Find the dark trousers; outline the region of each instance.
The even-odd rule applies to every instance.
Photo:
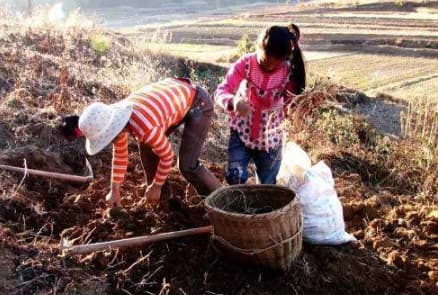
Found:
[[[200,163],[199,158],[203,148],[212,119],[214,109],[212,100],[208,93],[201,87],[196,87],[196,95],[190,109],[180,124],[184,124],[184,129],[180,149],[178,155],[178,166],[180,171],[187,181],[192,184],[200,195],[208,195],[215,190],[222,186],[219,180],[215,177],[213,173]],[[155,176],[159,159],[148,145],[139,143],[142,164],[146,174],[147,183],[151,184]],[[170,128],[166,133],[167,137],[180,125]]]

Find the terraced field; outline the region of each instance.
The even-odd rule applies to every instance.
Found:
[[[369,94],[384,93],[408,100],[421,98],[438,101],[438,33],[438,1],[405,1],[403,6],[396,1],[338,1],[336,6],[327,1],[315,1],[293,6],[277,6],[265,9],[261,8],[233,15],[215,15],[208,19],[199,19],[166,25],[141,27],[130,31],[130,36],[156,49],[153,38],[158,30],[170,36],[165,47],[161,44],[158,49],[182,56],[187,56],[203,61],[223,63],[224,57],[230,55],[241,37],[246,34],[254,41],[264,27],[274,24],[283,24],[293,21],[301,27],[303,33],[302,46],[305,51],[310,71],[328,77],[337,82],[356,88]]]
[[[333,80],[349,87],[356,88],[371,94],[375,94],[379,92],[392,94],[400,98],[407,100],[417,98],[433,98],[438,99],[437,95],[438,91],[438,83],[432,83],[437,81],[438,75],[438,59],[423,58],[415,57],[404,57],[385,55],[361,54],[354,54],[350,55],[313,61],[309,63],[310,71],[329,77]]]
[[[310,86],[300,102],[331,101],[310,113],[301,125],[298,119],[299,107],[291,109],[285,121],[289,131],[285,140],[295,142],[308,152],[314,163],[324,161],[332,171],[347,231],[356,237],[357,243],[336,246],[304,244],[302,253],[285,273],[242,264],[219,253],[214,239],[206,236],[189,237],[124,248],[74,255],[69,247],[207,226],[209,222],[203,201],[174,166],[163,188],[159,208],[145,207],[143,195],[147,186],[139,152],[134,141],[129,145],[130,158],[125,181],[121,187],[122,207],[110,209],[105,199],[110,187],[112,149],[106,149],[91,158],[87,156],[83,139],[66,140],[58,128],[61,117],[81,112],[90,102],[115,103],[144,84],[177,74],[181,68],[191,73],[193,82],[213,92],[224,75],[224,68],[210,64],[235,50],[236,43],[244,32],[252,32],[251,39],[265,24],[293,19],[302,26],[304,34],[303,45],[311,72],[371,93],[384,91],[406,99],[437,99],[438,67],[436,37],[428,34],[437,28],[433,11],[437,1],[407,1],[403,8],[382,1],[355,6],[331,6],[322,0],[317,7],[310,5],[256,11],[235,16],[225,15],[164,26],[132,29],[129,36],[100,28],[36,26],[31,17],[25,21],[34,25],[28,28],[18,18],[0,28],[0,163],[25,168],[25,174],[0,170],[0,294],[70,295],[75,294],[247,294],[258,295],[281,294],[387,294],[438,294],[438,144],[435,109],[424,106],[424,112],[403,116],[406,126],[400,124],[400,113],[406,106],[393,100],[367,98],[360,93],[323,81]],[[203,163],[224,183],[227,153],[228,124],[222,113],[214,118],[202,157]],[[27,168],[81,175],[87,170],[88,157],[95,176],[89,184],[77,184],[30,175]],[[190,60],[185,63],[170,55],[152,54],[141,47],[157,52],[168,52],[210,62],[202,63]],[[204,43],[199,41],[208,37],[208,29],[213,36]],[[356,115],[355,111],[365,114],[365,118]],[[171,143],[179,143],[176,134]],[[337,13],[343,17],[327,17]],[[112,42],[104,42],[110,35]]]
[[[381,91],[392,93],[396,97],[401,97],[405,96],[409,98],[421,98],[426,99],[430,101],[437,101],[438,85],[438,77],[436,73],[432,76],[427,78],[426,76],[424,80],[416,81],[411,81],[413,82],[405,81],[399,85],[400,87],[396,86],[394,87],[386,86],[387,88]]]

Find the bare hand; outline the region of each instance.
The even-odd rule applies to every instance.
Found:
[[[244,117],[249,116],[247,115],[251,112],[251,108],[248,102],[242,99],[236,103],[234,108],[238,115]]]
[[[146,205],[152,207],[157,207],[159,204],[161,196],[161,185],[151,184],[153,185],[148,186],[145,192],[144,198],[145,197],[146,199]]]
[[[118,184],[112,184],[111,190],[106,196],[106,200],[110,208],[117,207],[121,207],[120,189],[120,185]]]

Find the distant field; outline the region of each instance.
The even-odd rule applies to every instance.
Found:
[[[370,23],[352,24],[340,22],[336,23],[329,22],[325,23],[318,19],[313,18],[304,22],[297,22],[302,30],[303,34],[303,43],[318,40],[318,39],[328,41],[342,39],[370,39],[374,38],[385,39],[391,39],[410,38],[414,40],[423,39],[429,39],[438,43],[438,35],[432,26],[431,28],[429,23],[423,25],[407,24],[401,29],[399,22],[383,23]],[[234,43],[244,34],[248,34],[251,38],[255,39],[262,29],[270,25],[284,25],[288,22],[253,21],[229,19],[229,20],[199,23],[195,23],[188,25],[161,27],[160,30],[167,31],[172,33],[172,41],[179,43],[200,43],[230,45]],[[142,34],[146,33],[146,37],[153,34],[157,28],[142,28]]]
[[[393,96],[407,99],[412,100],[420,99],[425,100],[432,102],[438,102],[438,74],[434,74],[434,78],[427,79],[423,81],[419,81],[412,83],[408,83],[406,84],[402,83],[400,87],[391,88],[387,89],[382,89],[382,92],[391,93]]]
[[[436,99],[438,102],[438,83],[432,83],[438,74],[438,59],[405,57],[390,56],[366,54],[354,54],[352,55],[318,60],[309,62],[309,70],[323,76],[329,77],[333,80],[347,86],[359,89],[368,92],[379,91],[398,96],[401,98],[409,100],[414,93],[416,97],[427,97]],[[428,84],[428,88],[423,86]],[[406,86],[403,86],[405,81]]]
[[[170,23],[166,25],[154,25],[139,27],[125,32],[133,38],[142,40],[144,44],[151,43],[154,35],[164,33],[170,36],[166,41],[171,44],[149,44],[151,48],[181,56],[185,56],[199,60],[216,63],[232,53],[241,37],[246,34],[254,41],[264,27],[271,25],[283,25],[292,21],[298,24],[302,31],[302,45],[310,71],[320,76],[325,76],[337,82],[360,90],[369,94],[384,93],[406,100],[419,99],[438,100],[438,1],[410,1],[400,2],[385,0],[335,1],[303,2],[297,6],[276,6],[271,9],[258,8],[229,15],[215,15],[208,19],[196,19]]]
[[[203,62],[210,62],[215,63],[222,58],[229,55],[233,53],[235,49],[235,46],[217,45],[198,44],[184,43],[155,43],[145,42],[143,46],[146,48],[156,52],[167,53],[180,57],[189,57],[196,60]]]

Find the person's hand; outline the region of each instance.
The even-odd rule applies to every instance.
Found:
[[[246,117],[251,112],[251,108],[249,104],[246,100],[242,99],[241,99],[237,101],[234,107],[235,110],[239,116]]]
[[[111,190],[106,196],[106,200],[110,208],[117,207],[121,207],[120,188],[120,184],[114,184],[116,183],[112,184]]]
[[[161,196],[161,185],[158,185],[153,183],[152,185],[148,186],[145,192],[145,194],[144,196],[146,200],[146,206],[155,207],[157,207],[159,204]]]

